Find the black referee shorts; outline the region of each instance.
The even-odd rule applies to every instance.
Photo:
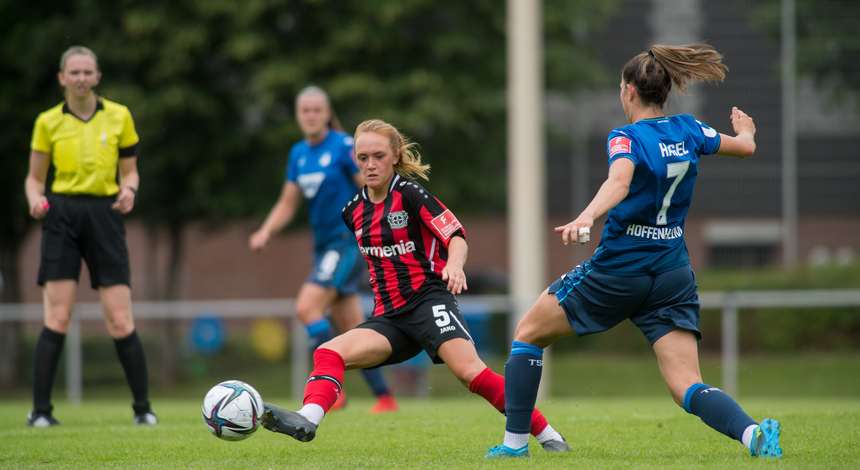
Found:
[[[444,362],[437,354],[439,347],[446,341],[457,338],[462,338],[472,342],[472,338],[462,319],[456,299],[449,291],[439,289],[425,295],[413,309],[390,316],[383,315],[370,318],[356,327],[374,330],[387,338],[392,348],[392,353],[387,360],[376,367],[403,362],[413,357],[424,349],[436,365]]]
[[[88,268],[93,289],[115,285],[130,285],[130,272],[124,225],[122,215],[110,208],[116,198],[79,195],[63,195],[53,194],[48,196],[50,208],[43,222],[42,233],[41,258],[37,284],[43,285],[48,281],[72,279],[78,281],[81,268],[81,258],[85,261]]]

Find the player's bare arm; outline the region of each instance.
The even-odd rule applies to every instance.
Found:
[[[744,158],[752,156],[756,149],[756,145],[754,137],[756,132],[754,120],[748,115],[737,107],[733,107],[730,117],[735,136],[730,136],[725,134],[721,134],[720,148],[717,153],[720,155]]]
[[[276,233],[281,230],[291,222],[296,212],[301,200],[301,192],[299,187],[296,183],[288,182],[283,185],[281,194],[278,200],[271,210],[261,227],[249,237],[249,248],[253,251],[260,251],[265,248],[272,234]]]
[[[608,176],[589,205],[584,209],[576,219],[562,226],[555,227],[554,231],[561,234],[563,245],[582,240],[587,241],[583,234],[590,232],[595,220],[601,217],[625,198],[629,191],[629,187],[632,180],[635,167],[632,161],[626,158],[618,158],[610,167]]]
[[[454,236],[451,240],[448,247],[449,252],[449,256],[447,264],[442,272],[442,277],[443,281],[447,281],[447,289],[452,293],[456,295],[468,289],[466,278],[463,268],[467,257],[468,247],[466,241],[462,237]]]
[[[50,155],[42,152],[35,151],[31,151],[28,174],[25,181],[25,191],[28,203],[30,215],[36,219],[42,219],[47,213],[49,208],[49,204],[45,194],[45,184],[50,163]]]

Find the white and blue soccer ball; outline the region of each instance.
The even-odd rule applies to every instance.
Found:
[[[238,380],[228,380],[220,383],[211,388],[205,396],[202,408],[203,419],[210,431],[217,437],[225,440],[234,441],[242,440],[248,437],[257,430],[264,410],[261,396],[253,387],[246,383]]]

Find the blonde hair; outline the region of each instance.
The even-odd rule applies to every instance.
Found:
[[[417,148],[417,144],[411,141],[392,125],[382,120],[376,119],[371,119],[363,122],[358,125],[354,134],[354,139],[357,140],[359,135],[363,133],[376,133],[388,138],[391,147],[398,161],[394,166],[395,171],[402,176],[414,179],[420,178],[429,181],[430,165],[421,163],[421,156]]]
[[[345,130],[338,118],[332,105],[329,96],[325,90],[318,86],[314,85],[309,85],[300,90],[296,97],[296,106],[298,106],[298,102],[302,97],[315,95],[323,97],[329,110],[330,116],[329,120],[327,123],[327,128],[343,132]]]
[[[623,81],[634,85],[644,103],[654,103],[661,106],[665,103],[673,83],[683,92],[691,81],[705,81],[718,82],[725,79],[728,68],[722,61],[722,55],[709,44],[691,44],[678,46],[664,45],[653,45],[650,49],[635,56],[626,63],[622,70]]]
[[[92,50],[84,46],[76,45],[68,48],[61,56],[59,64],[59,70],[62,72],[64,69],[67,61],[70,56],[77,55],[86,55],[91,57],[94,61],[96,66],[96,70],[99,70],[98,59],[96,55]]]

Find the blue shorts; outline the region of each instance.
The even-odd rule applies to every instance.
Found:
[[[606,331],[626,319],[630,319],[643,333],[651,344],[674,329],[689,330],[701,339],[699,328],[699,303],[694,273],[689,265],[655,275],[624,277],[607,274],[594,270],[587,261],[562,276],[550,285],[548,293],[555,295],[560,305],[564,310],[573,329],[580,336]]]
[[[315,251],[313,268],[306,281],[328,288],[335,288],[339,295],[349,295],[357,293],[366,272],[366,267],[355,240],[350,238],[331,243]]]

